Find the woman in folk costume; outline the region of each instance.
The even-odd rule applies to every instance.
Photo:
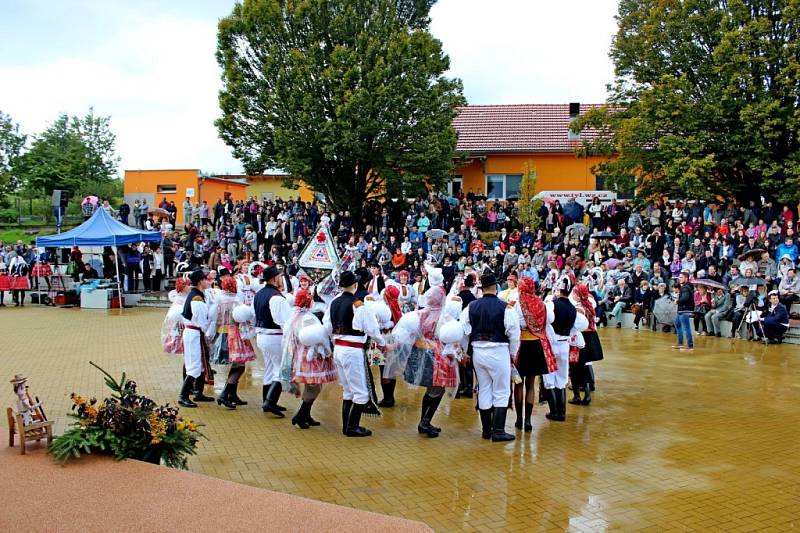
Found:
[[[179,355],[184,353],[183,340],[182,336],[183,332],[183,320],[181,316],[185,302],[186,297],[191,287],[190,281],[186,277],[182,276],[176,279],[175,283],[175,287],[168,295],[171,305],[162,324],[161,335],[162,346],[165,353]]]
[[[444,394],[446,388],[456,389],[458,385],[458,366],[461,356],[458,342],[464,336],[457,319],[461,311],[460,299],[456,298],[445,312],[446,293],[438,279],[441,275],[439,269],[430,269],[429,274],[433,285],[424,295],[425,309],[404,314],[393,331],[395,350],[400,352],[405,347],[411,347],[405,367],[404,378],[408,384],[427,388],[422,400],[421,418],[418,427],[418,432],[432,438],[438,437],[442,429],[432,425],[432,420]]]
[[[391,344],[393,339],[391,331],[403,315],[399,303],[400,287],[393,285],[389,285],[381,292],[381,301],[373,301],[367,300],[366,304],[374,313],[387,345],[381,346],[374,345],[370,350],[371,364],[379,366],[383,397],[377,406],[390,408],[396,404],[394,395],[397,379],[386,374],[385,367],[385,361],[387,353],[387,346]]]
[[[253,310],[248,306],[242,305],[237,295],[237,281],[231,276],[223,276],[220,283],[220,290],[215,299],[217,305],[216,328],[216,336],[211,349],[211,359],[213,363],[220,365],[231,365],[228,374],[224,388],[217,399],[217,403],[229,409],[235,409],[237,405],[246,405],[247,403],[238,397],[238,383],[245,370],[245,363],[256,359],[252,345],[242,337],[240,328],[242,323],[246,323],[253,318]]]
[[[402,313],[406,313],[416,309],[417,299],[417,293],[414,285],[410,283],[410,275],[407,270],[403,270],[398,273],[398,285],[399,293],[397,299]]]
[[[12,298],[16,306],[24,306],[25,295],[25,291],[30,289],[30,285],[28,277],[28,266],[22,256],[18,255],[12,258],[8,266],[8,272],[10,276],[10,282],[12,293]]]
[[[532,430],[531,418],[535,393],[534,382],[536,376],[542,376],[556,370],[557,364],[549,339],[552,335],[551,324],[555,318],[552,305],[547,305],[535,294],[535,284],[532,279],[523,277],[519,284],[519,300],[515,306],[521,327],[521,342],[515,365],[523,381],[514,385],[514,400],[516,412],[515,428],[528,432]],[[524,427],[522,415],[523,401],[524,403]]]
[[[293,312],[291,318],[285,322],[282,347],[281,380],[287,389],[294,390],[299,395],[298,385],[303,383],[302,401],[298,410],[292,419],[292,424],[302,429],[321,425],[311,417],[311,407],[321,391],[322,385],[336,380],[337,376],[330,339],[319,318],[312,312],[313,298],[309,290],[300,288],[295,295]]]
[[[583,313],[588,322],[588,326],[582,333],[584,345],[579,351],[577,358],[573,355],[570,360],[570,381],[572,382],[573,396],[569,403],[576,405],[589,405],[591,401],[591,391],[594,385],[594,376],[592,362],[604,359],[603,350],[596,329],[596,301],[590,296],[588,284],[580,283],[572,291],[570,299],[575,306],[577,311]],[[584,390],[584,398],[580,398],[580,390]]]

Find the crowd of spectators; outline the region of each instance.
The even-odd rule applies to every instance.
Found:
[[[599,306],[600,326],[605,326],[612,317],[620,328],[622,312],[633,312],[635,329],[646,319],[655,328],[652,312],[660,298],[677,298],[676,280],[683,271],[691,279],[709,279],[724,285],[726,290],[709,292],[699,286],[695,293],[695,331],[720,335],[719,319],[733,320],[755,301],[760,310],[769,310],[769,291],[777,290],[780,302],[789,310],[800,293],[795,269],[798,258],[796,235],[797,212],[794,206],[751,200],[746,204],[692,201],[655,201],[638,208],[624,199],[602,204],[596,196],[586,206],[576,201],[545,201],[538,210],[538,225],[523,225],[514,201],[492,201],[473,191],[450,197],[433,193],[406,201],[367,201],[358,217],[345,210],[330,210],[323,203],[295,200],[247,201],[220,200],[213,204],[184,201],[181,214],[173,202],[162,200],[155,209],[140,201],[111,213],[127,224],[163,232],[162,242],[119,249],[120,273],[126,277],[128,290],[160,290],[164,279],[171,277],[178,262],[215,269],[253,261],[275,264],[295,275],[301,250],[320,222],[328,223],[340,253],[350,252],[359,267],[376,266],[387,276],[406,270],[413,281],[424,283],[426,259],[440,266],[448,284],[461,272],[491,270],[505,285],[528,276],[545,292],[566,269],[590,283]],[[746,294],[730,283],[741,276],[764,279],[764,284],[745,285]],[[102,259],[104,272],[117,272],[116,258],[109,248]],[[36,254],[18,250],[27,260],[35,261]],[[72,262],[81,263],[80,250],[73,250]],[[98,202],[97,208],[111,209],[106,202]],[[72,269],[78,279],[82,268]]]

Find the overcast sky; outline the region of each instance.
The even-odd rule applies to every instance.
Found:
[[[239,173],[242,167],[218,137],[212,121],[219,115],[217,94],[220,87],[219,70],[214,57],[217,20],[228,14],[233,3],[226,0],[0,0],[0,111],[11,115],[25,133],[41,132],[60,112],[83,114],[93,105],[97,114],[110,115],[121,161],[120,175],[124,169],[193,168],[220,173]],[[603,102],[614,71],[607,53],[615,27],[616,0],[439,0],[432,12],[432,31],[442,42],[451,62],[451,75],[461,77],[470,104]]]

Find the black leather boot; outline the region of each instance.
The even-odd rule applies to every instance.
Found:
[[[586,371],[586,382],[590,385],[590,389],[593,393],[595,390],[595,377],[592,365],[585,365]]]
[[[310,413],[311,404],[304,401],[302,401],[300,406],[297,412],[291,420],[292,425],[296,425],[302,429],[308,429],[310,426],[308,422],[308,418]]]
[[[238,381],[237,383],[230,385],[229,395],[228,397],[231,402],[238,406],[248,405],[248,402],[241,399],[238,395]]]
[[[431,421],[441,401],[441,396],[434,398],[426,394],[423,398],[422,405],[422,410],[420,422],[418,425],[418,433],[425,434],[430,438],[437,438],[442,429],[432,425]]]
[[[382,400],[379,402],[378,406],[388,408],[393,407],[395,403],[394,393],[396,385],[396,379],[389,379],[386,384],[381,380],[381,386],[383,394]]]
[[[524,432],[531,432],[532,430],[531,418],[533,409],[533,403],[525,403],[525,413]]]
[[[569,377],[570,375],[570,383],[572,388],[573,396],[569,403],[576,405],[581,405],[581,401],[580,393],[582,388],[583,380],[578,378],[578,373],[584,370],[578,367],[573,364],[570,364]]]
[[[482,439],[490,439],[492,435],[492,428],[493,408],[487,409],[480,409],[480,415],[482,426]]]
[[[205,379],[202,374],[197,378],[195,379],[194,392],[194,402],[213,402],[215,398],[204,395]]]
[[[502,442],[515,440],[515,436],[505,432],[505,426],[507,411],[507,407],[495,407],[493,415],[493,428],[491,438],[492,442]]]
[[[311,410],[313,406],[315,399],[308,402],[308,411],[306,417],[306,421],[310,427],[316,427],[321,425],[320,422],[316,421],[311,415]]]
[[[193,377],[186,375],[179,395],[178,404],[183,407],[190,408],[196,408],[197,404],[190,399],[189,397],[194,385],[194,379]]]
[[[269,389],[272,383],[268,383],[270,384],[262,385],[262,404],[266,402],[268,395]]]
[[[281,391],[281,383],[276,381],[271,384],[267,394],[267,398],[262,407],[262,412],[269,412],[280,418],[284,418],[285,414],[277,408],[277,401]]]
[[[287,408],[279,405],[278,404],[282,390],[282,384],[280,381],[276,381],[271,384],[277,388],[277,392],[275,397],[273,401],[273,405],[276,410],[283,412],[287,410]]]
[[[558,394],[556,389],[545,389],[545,397],[549,407],[549,411],[546,415],[546,419],[557,421],[559,418],[559,410],[557,402],[557,394]]]
[[[225,387],[217,399],[217,404],[223,406],[229,409],[236,409],[236,405],[230,400],[230,390],[232,385],[226,383]]]
[[[559,418],[557,421],[565,422],[566,416],[566,403],[567,405],[566,396],[566,389],[555,389],[556,393],[557,406],[559,414]]]
[[[352,408],[352,400],[343,400],[342,409],[342,434],[346,435],[350,413]]]
[[[366,437],[372,435],[371,431],[359,425],[364,405],[353,403],[348,420],[347,429],[345,435],[348,437]]]

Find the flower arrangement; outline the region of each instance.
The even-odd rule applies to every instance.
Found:
[[[57,462],[64,463],[70,459],[94,452],[112,453],[117,460],[129,458],[185,469],[188,456],[196,453],[196,445],[201,435],[196,423],[189,419],[180,417],[178,408],[158,405],[152,400],[136,393],[136,382],[127,379],[124,372],[120,381],[116,380],[102,368],[90,361],[92,365],[105,375],[105,382],[112,392],[111,396],[99,402],[95,397],[87,400],[74,393],[70,396],[73,403],[71,417],[76,419],[72,428],[54,440],[48,448]]]

